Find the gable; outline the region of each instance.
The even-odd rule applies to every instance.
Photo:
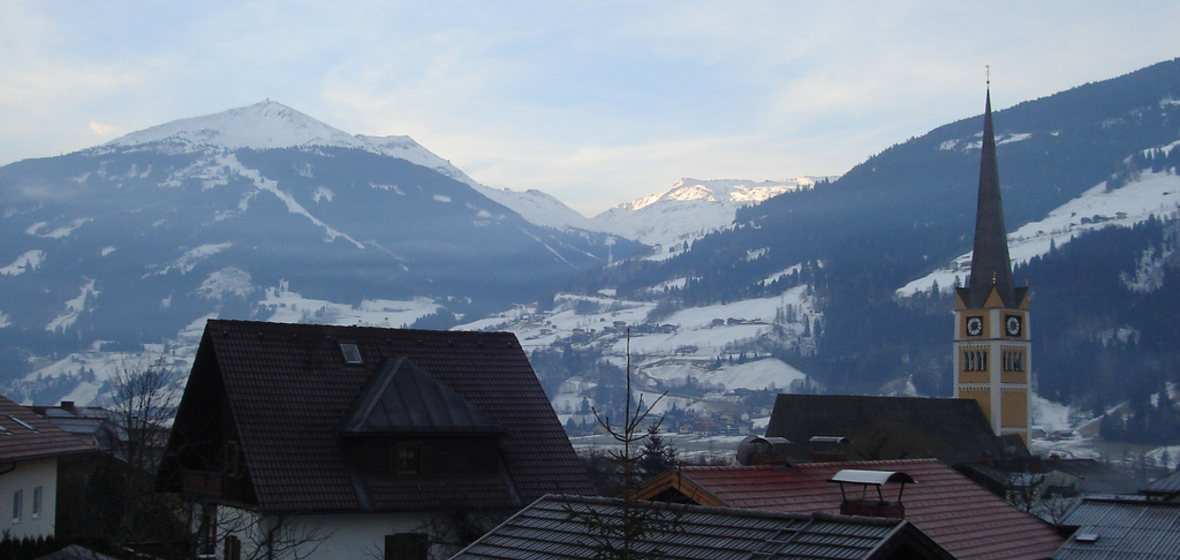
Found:
[[[515,336],[510,333],[452,332],[209,320],[179,413],[169,451],[179,457],[188,437],[197,434],[204,411],[219,396],[224,399],[227,419],[233,424],[256,497],[256,506],[266,512],[408,511],[437,508],[440,502],[462,500],[478,508],[515,507],[549,492],[592,493],[590,483]],[[495,442],[496,459],[491,472],[441,476],[358,473],[342,444],[343,426],[371,434],[413,427],[413,433],[430,433],[430,427],[487,431],[494,428],[506,435]],[[438,403],[461,403],[462,415],[419,423],[391,409],[412,390],[427,390]],[[351,359],[342,352],[341,341],[355,344],[359,359]]]
[[[357,398],[352,409],[347,413],[340,431],[346,435],[407,434],[498,434],[504,432],[499,424],[452,389],[428,374],[407,358],[385,359]]]

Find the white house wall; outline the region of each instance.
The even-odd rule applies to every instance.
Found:
[[[56,512],[56,488],[58,460],[54,458],[15,462],[13,470],[6,472],[9,467],[0,464],[0,508],[0,533],[15,539],[27,537],[54,536]],[[17,492],[21,493],[21,504],[19,517],[14,515],[14,497]],[[40,511],[35,511],[34,507],[35,495],[40,487]]]
[[[308,557],[320,560],[361,560],[371,558],[377,560],[384,559],[385,536],[401,533],[427,532],[429,513],[417,512],[413,513],[369,513],[285,516],[278,540],[289,543],[303,541],[298,554],[276,555],[277,559],[288,557]],[[232,535],[241,540],[241,559],[250,558],[264,541],[264,531],[279,519],[275,516],[266,516],[260,524],[254,512],[223,506],[218,511],[219,532],[216,558],[223,560],[224,539]],[[436,557],[447,557],[459,550],[457,548],[449,552],[434,550]]]

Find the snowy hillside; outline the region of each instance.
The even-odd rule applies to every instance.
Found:
[[[657,303],[617,299],[609,291],[592,296],[558,294],[552,309],[541,313],[529,305],[456,327],[460,330],[490,330],[515,332],[527,352],[543,351],[568,345],[574,348],[601,350],[604,359],[621,368],[627,367],[629,342],[633,378],[638,392],[654,395],[665,390],[669,392],[657,413],[675,404],[679,409],[713,413],[734,406],[736,392],[749,391],[785,392],[801,390],[807,375],[764,351],[760,341],[770,339],[777,345],[793,346],[807,354],[814,346],[810,325],[822,319],[806,286],[797,286],[775,297],[751,299],[732,303],[680,309],[654,322],[650,318]],[[598,382],[577,374],[561,384],[559,392],[551,397],[562,421],[567,422],[585,397],[595,406],[592,390]],[[593,421],[581,416],[574,421],[582,424]]]
[[[760,202],[786,192],[813,188],[818,178],[802,177],[788,181],[702,180],[686,178],[680,180],[667,190],[619,205],[593,218],[596,229],[607,231],[654,246],[658,245],[661,253],[667,254],[686,241],[690,242],[712,231],[731,227],[737,208]]]
[[[1169,173],[1155,173],[1145,172],[1138,179],[1116,189],[1109,190],[1105,182],[1090,189],[1077,198],[1050,212],[1044,219],[1024,225],[1008,235],[1010,256],[1014,265],[1026,262],[1033,257],[1046,254],[1053,245],[1060,247],[1082,233],[1108,227],[1130,227],[1145,220],[1151,215],[1162,216],[1170,215],[1180,210],[1180,177]],[[965,283],[970,271],[971,252],[959,256],[947,265],[907,284],[896,292],[903,297],[930,290],[936,281],[940,291],[950,291],[956,282]]]

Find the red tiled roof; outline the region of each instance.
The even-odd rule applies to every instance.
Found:
[[[16,462],[86,452],[94,449],[88,442],[61,429],[24,407],[0,394],[0,462]]]
[[[669,488],[676,488],[703,504],[788,513],[839,512],[842,499],[840,485],[826,481],[841,469],[861,469],[905,472],[918,482],[906,485],[902,499],[907,520],[960,560],[1015,559],[1047,559],[1065,541],[1050,525],[1010,505],[936,459],[813,463],[800,464],[779,470],[766,466],[738,467],[685,467],[679,471],[668,471],[645,485],[637,497],[650,498]],[[896,490],[886,485],[886,497],[896,496]]]
[[[520,506],[547,493],[592,494],[589,480],[514,334],[510,333],[455,332],[209,320],[169,445],[183,446],[175,432],[196,429],[223,397],[227,401],[259,507],[268,512],[431,510],[441,502],[462,498],[465,504],[484,507]],[[498,423],[508,433],[499,440],[508,478],[476,473],[432,476],[360,475],[346,461],[340,443],[340,428],[372,376],[387,360],[405,357]],[[356,343],[364,364],[345,365],[339,343]]]

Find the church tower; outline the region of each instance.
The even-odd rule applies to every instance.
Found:
[[[1030,335],[1028,288],[1014,286],[1003,215],[990,102],[990,87],[985,110],[976,222],[970,276],[966,287],[956,288],[954,350],[954,397],[977,400],[997,435],[1019,434],[1027,444],[1029,436],[1031,384]]]

